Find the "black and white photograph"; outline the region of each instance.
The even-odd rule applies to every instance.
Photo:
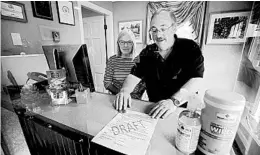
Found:
[[[124,22],[119,22],[119,32],[125,29],[129,29],[130,30],[134,33],[136,41],[136,42],[141,43],[142,41],[142,21],[122,21]]]
[[[79,1],[1,1],[1,134],[1,155],[139,155],[260,155],[260,1],[97,1]]]
[[[249,20],[250,12],[238,12],[236,13],[214,13],[210,15],[207,43],[212,44],[235,44],[243,42],[245,39],[247,27]]]

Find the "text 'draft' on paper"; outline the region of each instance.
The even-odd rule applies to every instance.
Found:
[[[119,113],[100,131],[92,140],[93,142],[101,145],[111,149],[122,153],[132,155],[130,154],[137,155],[143,155],[145,154],[148,147],[154,131],[156,125],[158,121],[157,119],[152,119],[149,115],[137,112],[132,111],[128,111],[125,113]]]

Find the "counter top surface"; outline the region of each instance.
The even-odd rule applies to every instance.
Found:
[[[118,113],[113,106],[113,103],[116,96],[108,94],[93,92],[87,104],[77,104],[76,102],[72,102],[66,105],[55,106],[51,106],[49,102],[43,102],[40,106],[40,110],[36,113],[41,116],[72,128],[89,135],[94,136],[104,127],[111,121],[114,116]],[[184,155],[175,148],[175,137],[177,129],[177,121],[179,113],[185,108],[177,108],[175,112],[170,115],[165,119],[159,119],[154,132],[151,140],[150,145],[147,150],[146,155]],[[154,103],[150,102],[132,99],[132,107],[128,110],[136,111],[144,113],[148,113],[152,107]],[[234,155],[233,149],[231,149],[230,155]]]
[[[41,105],[41,110],[39,113],[40,115],[52,120],[93,136],[97,134],[118,112],[114,109],[113,104],[115,96],[101,93],[92,93],[89,102],[85,104],[79,104],[72,102],[66,105],[56,106],[52,106],[47,103]],[[156,127],[148,149],[146,154],[153,155],[181,155],[182,153],[175,149],[175,135],[177,128],[177,115],[184,109],[177,109],[175,113],[171,114],[168,118],[164,119],[159,119],[158,123]],[[136,100],[132,100],[132,107],[128,109],[135,111],[146,113],[149,111],[153,103],[149,102]]]

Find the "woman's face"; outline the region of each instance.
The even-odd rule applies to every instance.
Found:
[[[121,37],[118,42],[122,55],[128,55],[132,53],[133,45],[133,43],[129,35],[125,35]]]

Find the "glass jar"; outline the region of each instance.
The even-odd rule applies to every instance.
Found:
[[[27,84],[22,87],[20,95],[21,95],[21,105],[29,111],[37,112],[40,108],[39,106],[41,102],[41,100],[39,92],[36,87],[31,84]]]

